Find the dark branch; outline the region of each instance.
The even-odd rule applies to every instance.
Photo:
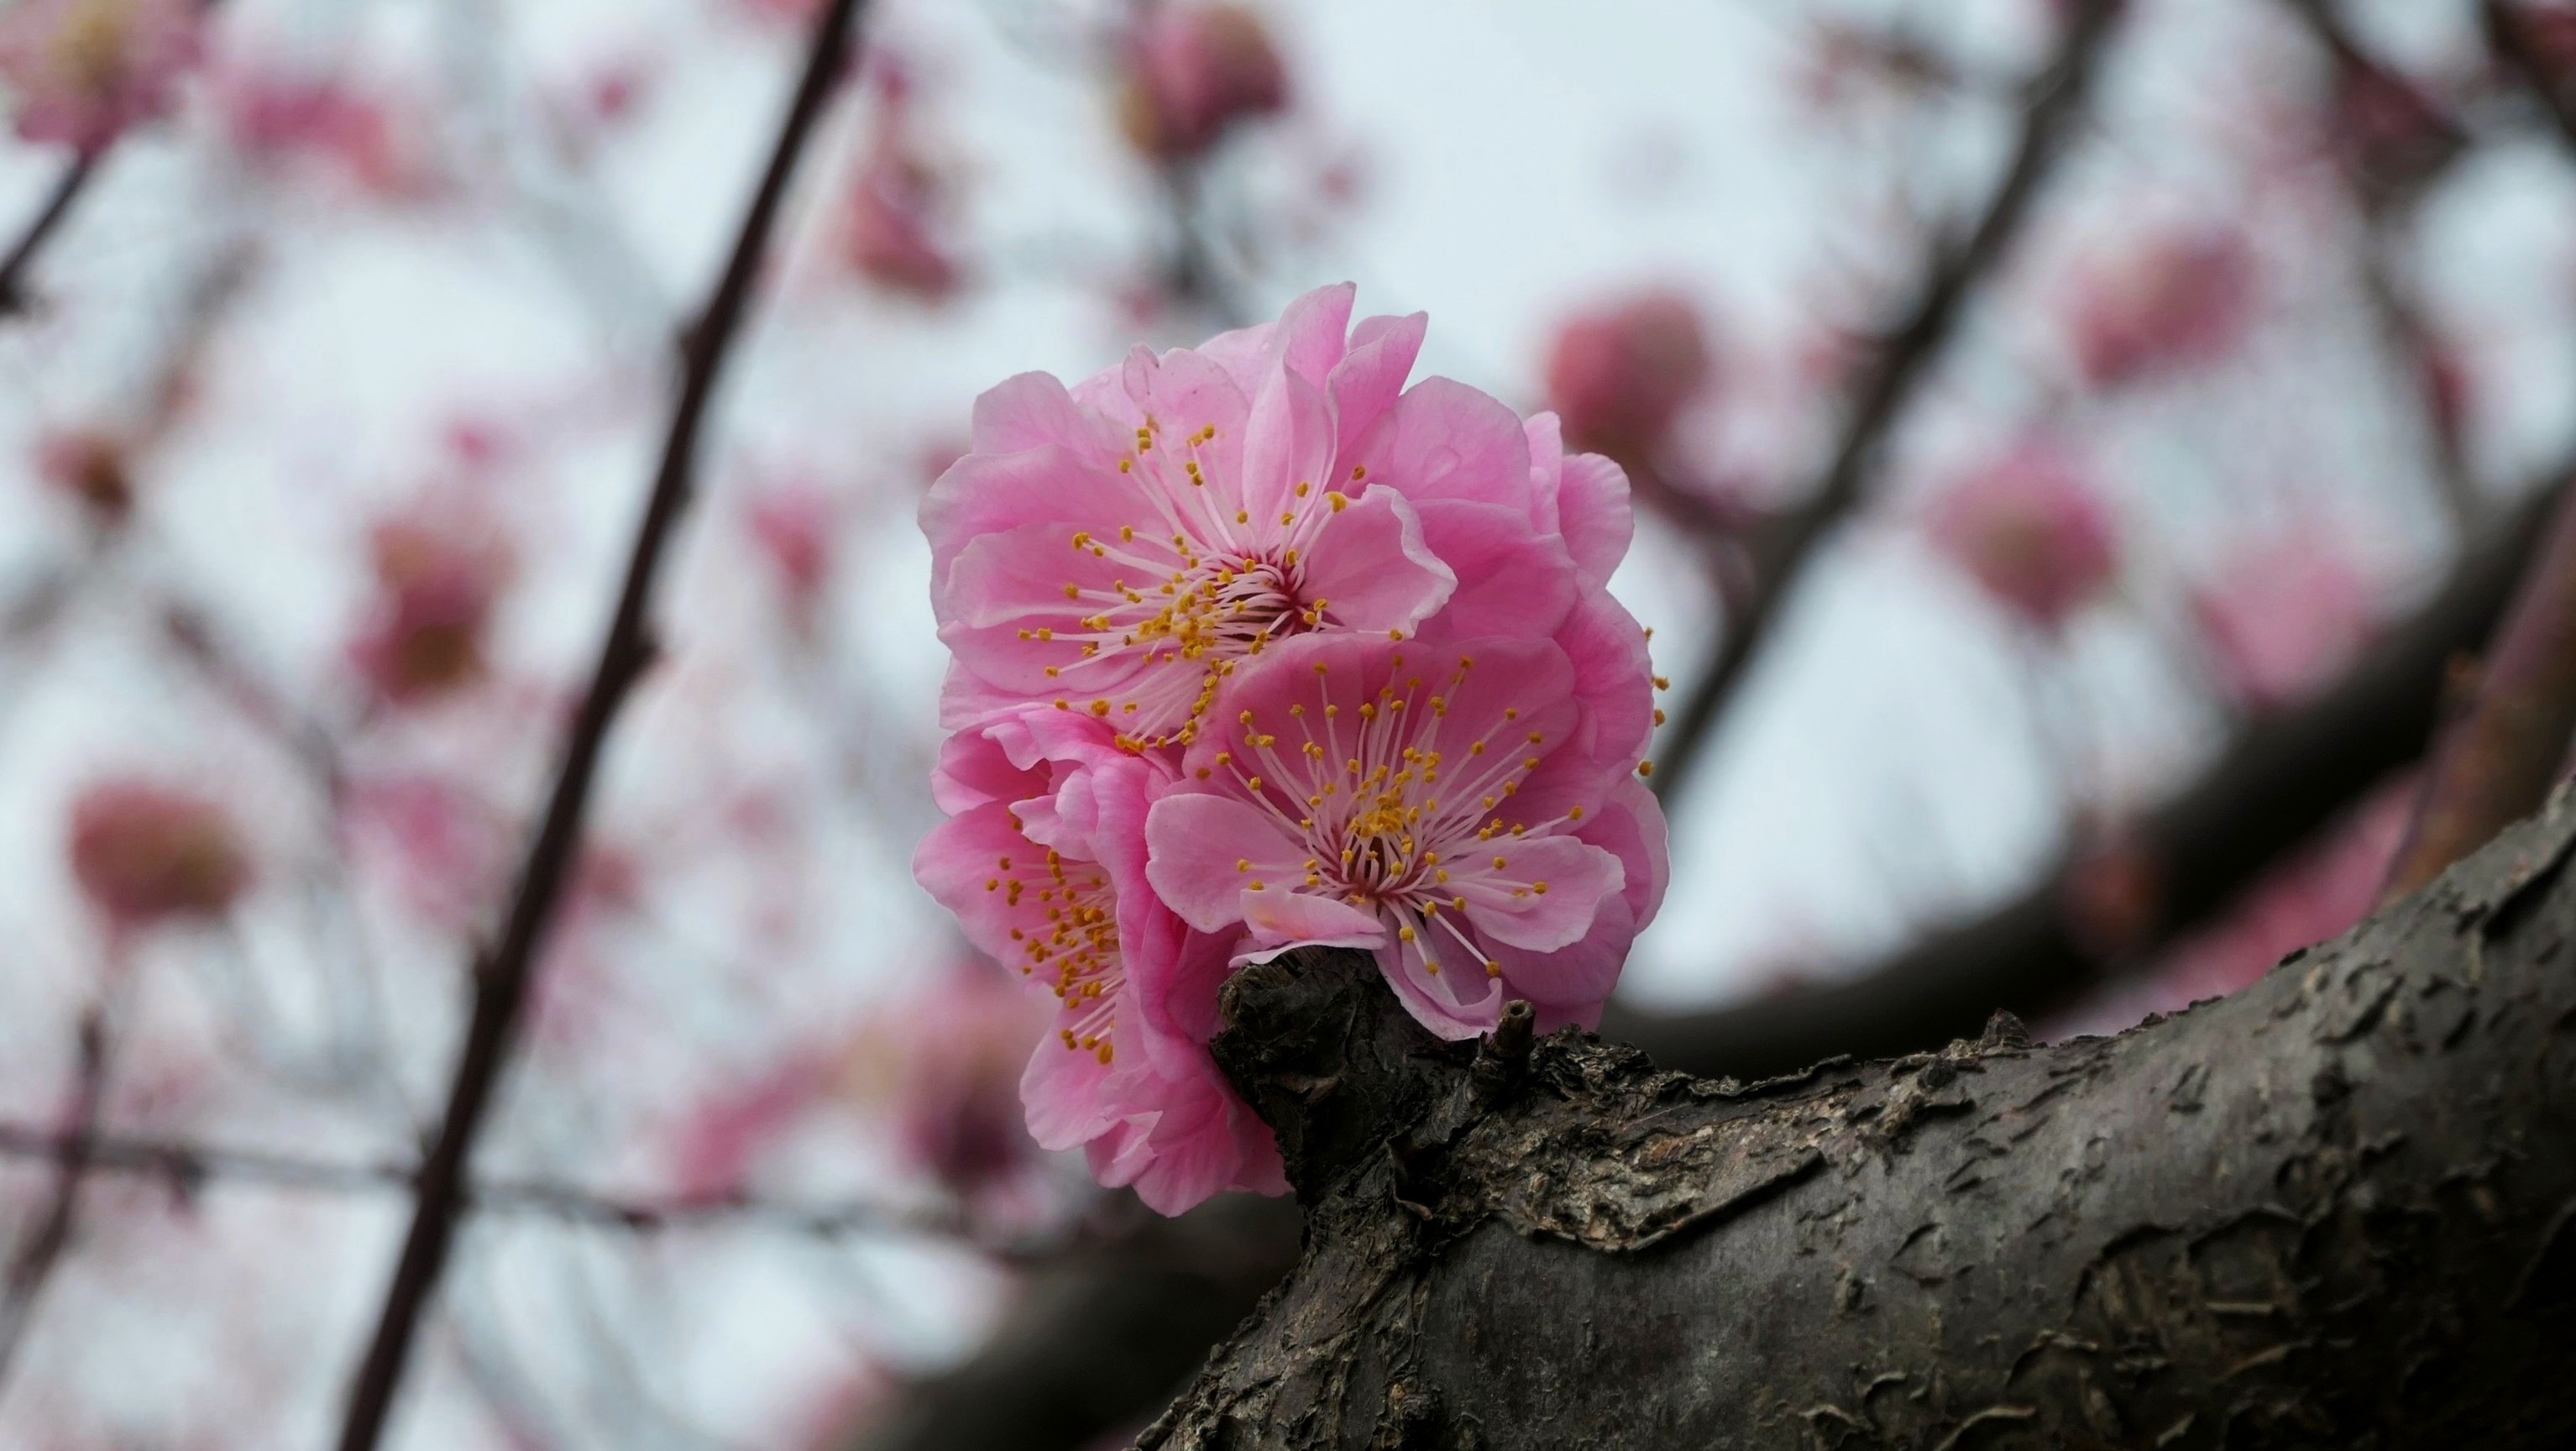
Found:
[[[949,1451],[967,1447],[1015,1451],[1081,1451],[1145,1420],[1171,1398],[1204,1361],[1209,1348],[1246,1316],[1295,1260],[1299,1213],[1287,1202],[1236,1193],[1169,1220],[1138,1209],[1142,1217],[1104,1243],[1085,1244],[1050,1260],[1032,1275],[1010,1318],[995,1337],[962,1365],[905,1387],[855,1441],[852,1451]]]
[[[1818,1069],[1749,1087],[1665,1073],[1639,1053],[1568,1030],[1540,1043],[1500,1090],[1409,1021],[1364,957],[1328,953],[1231,981],[1217,1055],[1287,1140],[1311,1146],[1289,1171],[1311,1207],[1301,1262],[1138,1448],[1519,1451],[1544,1447],[1863,1448],[2457,1446],[2537,1451],[2576,1436],[2576,1385],[2563,1372],[2576,1307],[2576,1124],[2564,1027],[2575,1018],[2576,797],[2553,808],[2341,942],[2298,954],[2238,996],[2117,1036],[2033,1049],[2009,1018],[1934,1054]]]
[[[2499,618],[2551,509],[2571,492],[2563,483],[2536,492],[2465,556],[2441,594],[2387,633],[2344,681],[2309,703],[2251,724],[2198,782],[2135,825],[2124,845],[2153,887],[2156,909],[2120,947],[2128,961],[2217,913],[2268,864],[2321,829],[2389,772],[2419,757],[2430,738],[2451,657],[2483,640]],[[1603,1030],[1682,1071],[1753,1078],[1789,1071],[1835,1053],[1874,1055],[1919,1050],[1975,1031],[1996,1008],[2036,1017],[2098,987],[2116,964],[2083,928],[2068,897],[2069,862],[2016,900],[1970,923],[1941,932],[1857,978],[1700,1013],[1652,1015],[1614,1009]]]
[[[2486,0],[2481,8],[2489,43],[2495,53],[2521,72],[2543,103],[2563,137],[2576,146],[2576,79],[2548,62],[2538,45],[2533,18],[2525,16],[2526,6],[2504,0]]]
[[[2438,352],[2439,342],[2401,278],[2397,264],[2397,233],[2409,224],[2432,183],[2468,152],[2473,138],[2467,128],[2428,100],[2422,103],[2429,138],[2418,172],[2393,188],[2359,147],[2347,153],[2344,170],[2364,228],[2357,263],[2362,289],[2390,362],[2415,392],[2427,440],[2427,466],[2454,521],[2465,524],[2479,516],[2479,502]],[[2289,8],[2328,57],[2345,92],[2366,88],[2420,96],[2375,62],[2359,47],[2328,0],[2289,0]]]
[[[67,163],[47,198],[0,262],[0,320],[26,310],[29,299],[27,280],[40,253],[70,214],[75,204],[99,171],[100,155],[86,152]]]
[[[706,1227],[733,1227],[827,1238],[864,1233],[896,1233],[972,1237],[973,1229],[955,1210],[860,1200],[798,1204],[744,1194],[636,1196],[541,1179],[476,1179],[464,1190],[463,1205],[478,1213],[521,1214],[638,1233]],[[415,1190],[421,1177],[418,1167],[394,1162],[350,1162],[206,1145],[188,1141],[87,1132],[51,1132],[20,1124],[0,1123],[0,1157],[42,1161],[92,1174],[118,1174],[158,1179],[179,1196],[190,1198],[215,1181],[293,1192],[348,1194]]]
[[[1753,540],[1753,579],[1740,611],[1730,613],[1708,656],[1699,665],[1660,749],[1655,780],[1659,794],[1675,800],[1711,743],[1719,717],[1787,600],[1834,524],[1857,505],[1880,449],[1903,407],[1950,337],[1967,297],[2006,255],[2085,101],[2097,60],[2122,5],[2119,0],[2088,0],[2077,8],[2059,52],[2035,82],[2012,162],[1964,244],[1938,257],[1905,318],[1865,368],[1831,462],[1804,502],[1757,533]]]
[[[0,1388],[4,1386],[32,1322],[37,1301],[71,1244],[76,1225],[80,1193],[90,1166],[87,1154],[75,1151],[56,1159],[53,1187],[42,1215],[12,1257],[0,1286]],[[95,1007],[85,1014],[78,1028],[77,1055],[69,1117],[75,1139],[86,1139],[97,1119],[103,1102],[107,1064],[106,1025],[103,1011]]]
[[[683,344],[683,375],[657,474],[633,546],[623,585],[545,811],[531,843],[500,940],[475,964],[473,1006],[444,1117],[423,1166],[415,1212],[370,1345],[351,1387],[340,1451],[372,1451],[379,1441],[423,1312],[445,1264],[465,1195],[469,1153],[485,1118],[548,926],[576,855],[583,816],[610,727],[653,654],[647,616],[670,536],[693,491],[698,437],[732,343],[742,323],[787,186],[844,65],[861,0],[833,0],[818,16],[801,78],[721,279]]]
[[[2393,867],[2382,901],[2393,900],[2420,887],[2509,823],[2537,808],[2556,778],[2576,730],[2576,492],[2561,503],[2497,631],[2464,712],[2445,726],[2433,750],[2413,821]]]

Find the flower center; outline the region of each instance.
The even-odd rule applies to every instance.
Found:
[[[1033,891],[1047,926],[1036,932],[1014,927],[1009,934],[1019,950],[1022,975],[1046,981],[1067,1014],[1057,1033],[1066,1048],[1093,1052],[1102,1064],[1111,1062],[1115,999],[1123,980],[1123,961],[1116,923],[1115,899],[1104,872],[1095,862],[1069,862],[1053,849],[1046,850],[1043,869],[1016,868],[1010,855],[997,858],[998,874],[987,881],[987,891],[1007,893],[1007,906],[1016,907]]]
[[[1255,507],[1206,451],[1218,432],[1213,424],[1176,436],[1149,422],[1119,466],[1134,481],[1145,516],[1110,533],[1076,529],[1068,536],[1071,549],[1108,565],[1109,581],[1067,579],[1063,597],[1080,611],[1066,627],[1023,628],[1021,639],[1070,645],[1078,652],[1066,664],[1046,666],[1047,677],[1075,684],[1106,661],[1132,665],[1140,651],[1145,669],[1087,700],[1072,694],[1055,702],[1059,709],[1085,709],[1119,727],[1121,744],[1137,750],[1189,742],[1232,667],[1278,640],[1333,625],[1328,599],[1307,597],[1301,555],[1313,548],[1326,520],[1352,503],[1346,493],[1299,480],[1284,499]],[[1362,484],[1366,469],[1354,467],[1350,483]]]
[[[54,60],[61,74],[82,90],[99,94],[112,88],[121,76],[130,22],[126,0],[87,0],[64,18],[54,40]]]
[[[1490,899],[1523,900],[1547,887],[1509,872],[1508,846],[1528,834],[1545,835],[1582,817],[1579,805],[1551,821],[1508,820],[1509,800],[1541,762],[1547,736],[1531,728],[1519,706],[1504,706],[1498,720],[1451,719],[1450,698],[1465,686],[1475,661],[1463,655],[1446,679],[1427,683],[1421,674],[1401,674],[1348,709],[1334,698],[1328,667],[1318,663],[1316,703],[1290,703],[1285,727],[1300,738],[1287,750],[1249,708],[1240,716],[1236,751],[1219,752],[1208,769],[1232,773],[1252,801],[1293,828],[1308,850],[1303,879],[1290,889],[1330,896],[1380,915],[1436,975],[1441,958],[1463,952],[1493,975],[1501,970],[1460,926],[1471,892]],[[1389,665],[1401,672],[1405,656],[1396,654]]]

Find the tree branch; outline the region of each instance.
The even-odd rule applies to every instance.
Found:
[[[825,1238],[861,1233],[900,1233],[971,1237],[972,1229],[955,1210],[860,1200],[792,1204],[746,1194],[633,1196],[545,1179],[492,1178],[473,1180],[462,1193],[461,1208],[479,1212],[529,1215],[642,1234],[690,1228],[736,1226]],[[0,1123],[0,1157],[51,1162],[59,1168],[76,1164],[86,1174],[119,1174],[163,1180],[176,1195],[193,1196],[211,1181],[256,1185],[283,1191],[340,1194],[414,1190],[422,1176],[419,1167],[393,1162],[350,1162],[213,1146],[183,1140],[85,1132],[50,1132],[22,1124]]]
[[[1144,1451],[1679,1446],[1727,1448],[2402,1446],[2557,1447],[2576,1431],[2576,1383],[2563,1374],[2566,1330],[2576,1303],[2576,1109],[2563,1025],[2575,1019],[2576,796],[2338,943],[2300,954],[2236,997],[2119,1035],[2034,1049],[2010,1018],[1934,1054],[1815,1070],[1747,1087],[1661,1072],[1641,1054],[1569,1030],[1518,1053],[1437,1043],[1405,1017],[1366,956],[1325,951],[1242,972],[1228,983],[1217,1058],[1289,1145],[1289,1176],[1312,1206],[1301,1264],[1138,1445]]]
[[[2443,729],[2432,754],[2413,820],[2384,890],[2383,903],[2413,892],[2511,821],[2534,810],[2546,796],[2576,734],[2576,493],[2562,501],[2496,635],[2467,708]]]
[[[28,303],[27,279],[39,254],[65,220],[98,171],[102,156],[96,153],[84,153],[67,163],[48,196],[4,256],[0,256],[0,320],[25,311]]]
[[[2363,155],[2347,156],[2344,172],[2364,229],[2356,264],[2362,289],[2388,359],[2414,391],[2427,437],[2427,465],[2454,525],[2466,525],[2482,512],[2475,482],[2466,460],[2431,329],[2399,275],[2393,229],[2411,219],[2433,182],[2467,152],[2473,139],[2467,128],[2427,102],[2428,128],[2435,139],[2417,160],[2419,169],[2399,180],[2374,173]],[[2286,0],[2289,9],[2331,61],[2345,90],[2372,88],[2411,95],[2420,94],[2379,65],[2353,39],[2330,0]]]
[[[818,15],[804,69],[725,270],[702,314],[683,338],[683,377],[656,476],[634,543],[623,585],[545,813],[531,842],[502,935],[476,965],[473,1009],[440,1129],[424,1162],[414,1215],[369,1348],[352,1384],[340,1442],[341,1451],[370,1451],[378,1444],[424,1308],[443,1270],[461,1208],[471,1147],[486,1115],[542,942],[576,853],[584,812],[610,726],[653,654],[647,615],[669,537],[693,491],[697,441],[723,365],[743,319],[786,188],[846,58],[861,0],[832,0]]]
[[[1052,1259],[1033,1275],[1007,1323],[974,1356],[951,1370],[913,1382],[857,1437],[851,1451],[950,1451],[967,1447],[1012,1451],[1080,1451],[1146,1419],[1182,1387],[1217,1341],[1243,1319],[1295,1261],[1300,1215],[1284,1201],[1231,1193],[1173,1220],[1139,1210],[1140,1219],[1106,1243],[1086,1244]]]
[[[1614,1007],[1602,1030],[1683,1071],[1758,1079],[1838,1053],[1873,1055],[1919,1050],[1971,1032],[1996,1008],[2036,1017],[2093,991],[2115,968],[2217,913],[2265,866],[2319,830],[2387,773],[2419,757],[2431,735],[2451,657],[2487,637],[2530,557],[2543,520],[2572,490],[2562,482],[2533,492],[2464,556],[2447,586],[2412,616],[2389,630],[2345,680],[2308,703],[2254,722],[2196,783],[2138,822],[2124,840],[2123,855],[2151,883],[2154,909],[2113,957],[2082,928],[2067,889],[2080,861],[2065,862],[2021,897],[1971,922],[1936,934],[1857,978],[1696,1013],[1648,1014]]]
[[[4,1387],[32,1321],[37,1302],[72,1241],[77,1218],[80,1192],[90,1166],[87,1154],[73,1151],[56,1159],[53,1187],[43,1214],[12,1257],[4,1280],[0,1280],[0,1387]],[[74,1139],[86,1139],[102,1108],[107,1067],[106,1023],[103,1008],[93,1007],[82,1018],[77,1033],[77,1057],[69,1116]]]
[[[1754,577],[1740,612],[1731,613],[1692,681],[1659,752],[1655,780],[1659,795],[1675,800],[1709,747],[1719,717],[1776,618],[1833,525],[1856,506],[1883,442],[1914,389],[1948,340],[1967,296],[2007,253],[2088,92],[2096,63],[2122,5],[2121,0],[2087,0],[2078,6],[2057,55],[2035,81],[2016,149],[2004,176],[1964,244],[1933,263],[1910,312],[1868,365],[1854,396],[1842,437],[1822,477],[1804,502],[1757,533],[1752,542]]]

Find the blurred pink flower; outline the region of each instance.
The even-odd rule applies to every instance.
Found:
[[[2000,458],[1966,473],[1933,505],[1928,524],[1933,543],[2015,616],[2038,629],[2054,631],[2105,587],[2117,567],[2113,520],[2087,483],[2078,464],[2054,441],[2034,434]]]
[[[17,0],[0,12],[0,88],[15,96],[18,134],[30,142],[67,144],[87,153],[103,149],[129,126],[167,114],[176,101],[179,80],[202,52],[200,0]]]
[[[1203,155],[1239,122],[1285,110],[1289,99],[1286,72],[1266,27],[1253,11],[1233,3],[1180,3],[1157,6],[1142,18],[1127,47],[1121,119],[1129,139],[1147,156],[1168,162]]]
[[[1546,373],[1549,404],[1560,416],[1569,442],[1629,461],[1643,459],[1659,446],[1681,412],[1710,384],[1713,368],[1706,326],[1699,306],[1680,291],[1657,289],[1619,300],[1576,316],[1561,326],[1551,347]]]
[[[804,624],[813,620],[829,582],[836,551],[835,538],[839,520],[832,498],[808,481],[789,481],[767,488],[751,500],[747,513],[748,528],[763,558],[772,571],[793,618]]]
[[[1523,422],[1498,400],[1444,378],[1402,388],[1425,331],[1422,316],[1349,322],[1354,289],[1342,284],[1298,298],[1280,320],[1158,355],[1146,349],[1070,391],[1048,374],[1022,374],[987,392],[975,405],[973,450],[932,486],[921,513],[934,553],[933,599],[943,638],[955,654],[942,711],[951,726],[1022,705],[1090,713],[1138,747],[1187,744],[1236,667],[1283,639],[1318,631],[1410,639],[1441,611],[1448,634],[1547,636],[1566,625],[1583,591],[1597,591],[1626,548],[1632,526],[1625,476],[1604,458],[1563,454],[1551,415]]]
[[[1129,1185],[1158,1212],[1177,1213],[1228,1187],[1283,1192],[1282,1170],[1268,1128],[1234,1095],[1205,1048],[1227,964],[1227,940],[1195,934],[1163,907],[1145,881],[1145,823],[1149,794],[1170,775],[1168,764],[1120,751],[1088,716],[1039,711],[1003,718],[954,735],[944,747],[933,791],[953,817],[926,836],[913,861],[916,879],[957,917],[970,942],[1044,988],[1055,999],[1053,1030],[1035,1047],[1020,1082],[1028,1129],[1043,1148],[1084,1147],[1095,1177],[1106,1186]]]
[[[746,1193],[757,1160],[792,1130],[837,1083],[837,1064],[833,1054],[807,1050],[774,1064],[745,1081],[725,1084],[697,1100],[676,1124],[664,1146],[675,1196],[684,1201],[719,1200]]]
[[[276,168],[308,157],[332,168],[365,193],[386,198],[416,198],[435,187],[435,164],[427,139],[384,93],[363,91],[338,78],[269,68],[263,59],[225,65],[214,83],[227,130],[236,150],[251,161]]]
[[[80,505],[93,521],[107,527],[122,522],[130,513],[135,500],[126,439],[99,429],[66,428],[47,431],[38,444],[38,469],[41,477]]]
[[[961,281],[960,269],[943,237],[942,216],[949,188],[946,178],[923,157],[910,130],[910,83],[901,69],[880,61],[875,126],[851,183],[845,233],[850,260],[864,276],[885,288],[929,302],[943,301],[956,291]]]
[[[1342,635],[1289,641],[1236,681],[1227,695],[1228,718],[1190,747],[1179,787],[1155,801],[1148,821],[1149,877],[1157,893],[1196,930],[1243,940],[1242,956],[1261,961],[1291,946],[1316,943],[1372,949],[1397,996],[1431,1031],[1456,1040],[1492,1029],[1507,999],[1527,998],[1539,1009],[1541,1031],[1566,1022],[1595,1025],[1634,937],[1657,913],[1667,876],[1663,817],[1632,773],[1633,756],[1601,756],[1593,710],[1574,661],[1552,642],[1489,638],[1433,647]]]
[[[2156,374],[2207,366],[2237,346],[2253,317],[2258,269],[2252,247],[2241,231],[2226,225],[2152,233],[2090,270],[2081,280],[2070,306],[2074,350],[2086,379],[2097,387],[2128,383]]]
[[[2373,626],[2373,603],[2368,585],[2345,552],[2314,531],[2301,531],[2239,548],[2217,577],[2194,591],[2192,609],[2222,685],[2242,704],[2259,712],[2293,704],[2333,679],[2359,653]]]
[[[408,909],[441,926],[462,926],[490,908],[504,881],[512,841],[504,816],[460,782],[427,773],[394,772],[362,776],[350,781],[343,827],[354,847],[388,854],[392,887]]]
[[[810,22],[821,7],[823,0],[728,0],[734,9],[756,22],[779,25],[802,25]]]
[[[91,904],[115,929],[135,929],[173,921],[215,918],[226,912],[251,884],[250,856],[227,811],[213,799],[184,788],[141,778],[115,778],[89,786],[72,803],[67,846],[74,877]]]
[[[443,510],[422,502],[383,520],[372,530],[370,544],[377,581],[376,599],[350,653],[354,666],[379,698],[392,705],[414,704],[442,697],[480,677],[485,668],[486,635],[501,594],[515,570],[512,552],[488,521],[471,511]]]
[[[970,1200],[1013,1183],[1035,1162],[1036,1145],[1024,1124],[1020,1085],[1033,1052],[1063,1053],[1049,1038],[1048,1015],[1038,998],[986,961],[965,961],[947,970],[931,985],[905,997],[883,1019],[901,1029],[883,1029],[860,1044],[864,1058],[896,1069],[893,1107],[898,1146],[906,1158],[956,1196]]]

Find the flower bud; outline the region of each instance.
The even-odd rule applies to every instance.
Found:
[[[1697,305],[1679,292],[1655,289],[1572,318],[1557,333],[1547,364],[1548,403],[1559,415],[1569,444],[1632,460],[1654,451],[1685,407],[1709,384],[1713,370],[1706,328]]]
[[[1130,139],[1143,154],[1161,161],[1185,160],[1206,153],[1238,122],[1283,111],[1289,99],[1285,70],[1266,27],[1253,12],[1235,4],[1160,6],[1143,20],[1127,52],[1122,121]]]
[[[73,802],[69,823],[68,852],[75,879],[92,906],[116,928],[139,928],[172,921],[218,918],[235,903],[251,882],[248,854],[227,812],[217,802],[187,790],[140,778],[118,778],[92,785]]]
[[[2012,614],[2036,628],[2053,632],[2107,584],[2116,567],[2112,519],[2087,485],[2076,462],[2051,440],[2032,436],[1999,459],[1965,474],[1935,505],[1929,522],[1932,542]]]

